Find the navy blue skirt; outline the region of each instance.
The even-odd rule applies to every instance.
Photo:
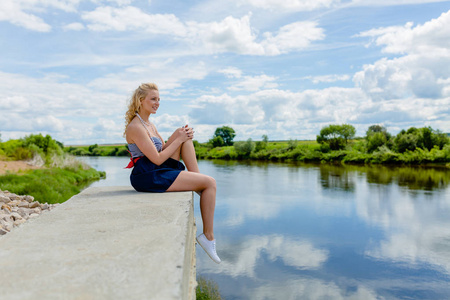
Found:
[[[180,162],[171,158],[167,159],[164,163],[159,166],[153,163],[145,156],[142,156],[135,164],[130,176],[131,184],[136,191],[143,192],[165,192],[172,184],[178,176],[181,171],[185,170],[185,166]]]

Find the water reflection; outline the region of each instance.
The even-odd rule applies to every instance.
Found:
[[[330,189],[341,189],[347,191],[353,191],[355,188],[354,175],[353,177],[352,171],[340,165],[334,165],[324,164],[320,166],[320,181],[323,188]]]
[[[279,259],[286,266],[301,270],[314,269],[320,268],[323,263],[328,259],[328,251],[314,247],[310,241],[306,240],[300,240],[279,235],[270,235],[266,236],[247,236],[243,239],[239,241],[230,241],[222,246],[223,257],[223,261],[219,266],[207,263],[205,267],[210,273],[223,273],[233,277],[242,276],[255,277],[255,270],[262,255],[265,255],[267,260],[273,262]]]
[[[214,264],[201,249],[197,249],[197,273],[218,283],[222,295],[227,299],[450,299],[450,168],[427,168],[281,163],[221,161],[200,161],[200,170],[217,179],[218,189],[215,224],[218,251],[224,261],[219,265]],[[104,185],[128,185],[128,170],[122,170],[127,161],[120,161],[116,170],[108,173]],[[194,203],[198,232],[202,231],[197,195]],[[98,159],[99,164],[105,163],[104,168],[112,168],[113,161]]]

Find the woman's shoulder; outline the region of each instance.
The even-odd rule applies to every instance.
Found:
[[[135,117],[127,126],[127,131],[130,130],[137,130],[135,129],[139,130],[142,129],[142,125]]]
[[[133,140],[133,137],[140,134],[144,129],[142,127],[142,123],[141,125],[138,121],[137,123],[135,118],[127,125],[125,132],[126,138],[127,136],[127,141]]]

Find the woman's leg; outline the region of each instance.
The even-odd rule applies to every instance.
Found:
[[[188,140],[182,144],[181,149],[181,157],[186,166],[188,170],[189,171],[199,173],[199,169],[194,146],[192,140]]]
[[[203,224],[203,233],[209,241],[214,239],[213,225],[216,195],[216,183],[214,178],[203,174],[192,172],[182,171],[167,191],[192,191],[201,192],[200,203],[200,207]]]
[[[178,160],[182,159],[188,171],[199,173],[199,169],[198,164],[196,157],[194,145],[192,140],[188,140],[182,144],[173,154],[171,158]],[[168,145],[172,142],[170,138],[166,144]]]

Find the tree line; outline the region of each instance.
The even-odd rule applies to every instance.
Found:
[[[356,137],[356,130],[354,126],[349,124],[332,124],[322,128],[314,141],[303,141],[291,140],[283,142],[269,142],[267,135],[263,135],[261,142],[251,140],[234,142],[235,132],[230,126],[224,126],[216,129],[213,137],[205,144],[197,144],[200,148],[197,152],[200,158],[250,159],[269,160],[326,161],[339,161],[359,163],[398,163],[419,164],[424,162],[429,163],[450,163],[450,141],[447,134],[429,127],[418,128],[414,127],[401,131],[396,135],[391,135],[383,125],[370,125],[363,137]]]

